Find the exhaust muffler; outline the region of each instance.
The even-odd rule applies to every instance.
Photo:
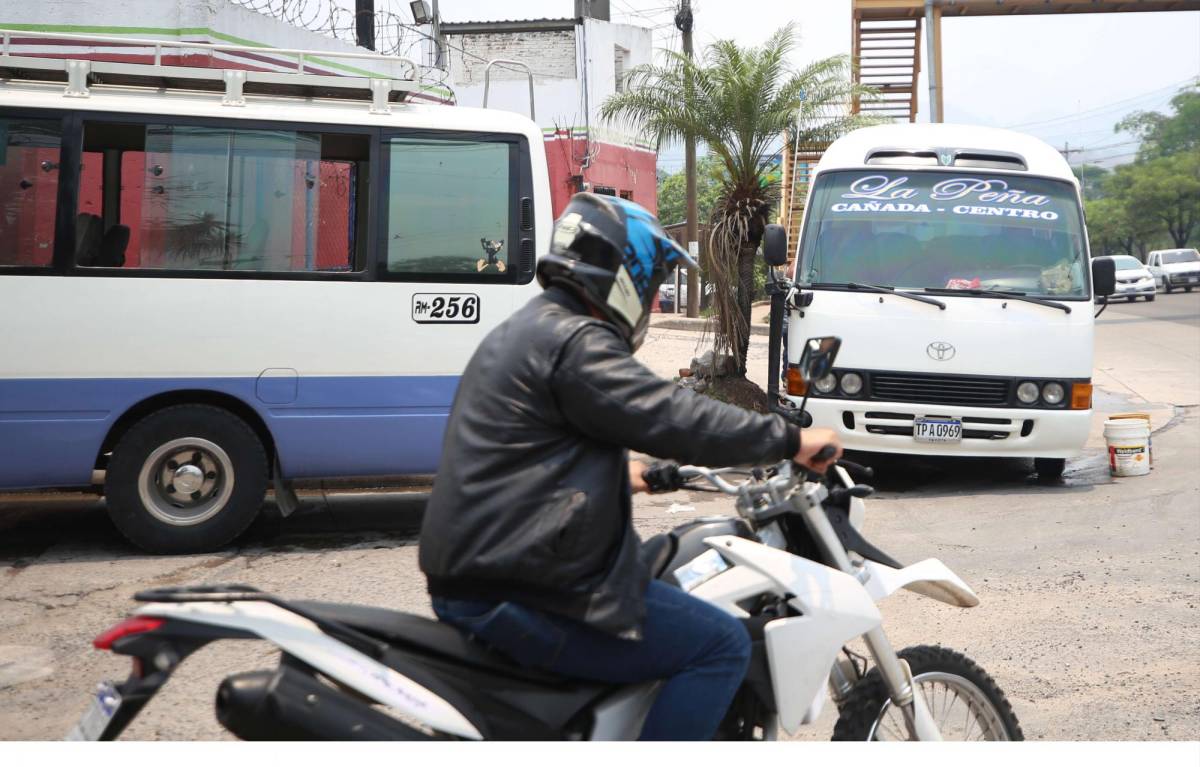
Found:
[[[257,671],[238,674],[225,678],[218,688],[216,699],[216,716],[221,725],[242,740],[296,741],[303,740],[432,740],[430,736],[395,719],[352,696],[325,684],[306,674],[284,667],[271,671]]]

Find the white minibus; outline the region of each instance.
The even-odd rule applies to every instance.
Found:
[[[1088,245],[1077,182],[1063,156],[1042,141],[1011,131],[941,124],[898,124],[859,129],[833,143],[819,162],[810,188],[797,253],[788,334],[788,394],[797,400],[807,392],[814,424],[835,429],[849,450],[927,455],[1030,457],[1043,478],[1061,476],[1066,460],[1082,451],[1092,418],[1093,294]],[[806,338],[832,335],[844,339],[836,371],[818,381],[803,381],[794,367]],[[1097,288],[1111,293],[1112,270],[1109,262],[1096,272]]]
[[[258,513],[271,480],[284,511],[295,505],[290,479],[431,473],[437,469],[444,426],[460,375],[482,336],[537,292],[534,255],[546,251],[552,214],[541,128],[523,116],[507,112],[411,104],[402,98],[413,82],[95,62],[56,62],[58,82],[35,60],[4,56],[0,95],[0,472],[0,489],[76,487],[102,483],[110,516],[133,543],[154,551],[204,550],[223,545],[245,529]]]

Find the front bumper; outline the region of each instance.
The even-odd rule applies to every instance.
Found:
[[[1125,284],[1118,284],[1114,296],[1122,297],[1131,296],[1151,296],[1156,295],[1157,289],[1153,280],[1149,280],[1141,283]]]
[[[1089,435],[1092,410],[1063,410],[971,407],[952,405],[935,405],[814,398],[809,399],[807,407],[813,418],[813,425],[833,429],[846,449],[871,452],[923,455],[975,457],[1072,458],[1080,453]],[[963,440],[957,444],[923,443],[915,441],[912,436],[913,418],[936,416],[956,418],[963,420]]]
[[[1200,272],[1189,272],[1185,273],[1166,274],[1165,279],[1169,282],[1172,287],[1195,286],[1200,286]]]

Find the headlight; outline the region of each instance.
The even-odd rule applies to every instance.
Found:
[[[859,374],[852,372],[842,374],[840,381],[840,385],[843,392],[848,395],[856,395],[862,391],[863,387],[863,379]]]
[[[1065,395],[1065,390],[1063,386],[1056,382],[1051,382],[1046,384],[1042,387],[1041,394],[1044,401],[1050,405],[1058,405],[1063,402]]]
[[[1039,389],[1036,383],[1026,381],[1020,384],[1017,389],[1017,397],[1023,403],[1028,404],[1032,404],[1036,402],[1039,396]]]
[[[829,394],[837,387],[837,379],[835,375],[831,373],[816,381],[814,385],[817,391],[822,394]]]

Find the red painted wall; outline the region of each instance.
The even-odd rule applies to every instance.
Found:
[[[595,153],[590,166],[583,171],[584,180],[590,183],[594,191],[598,187],[610,187],[620,194],[628,191],[628,198],[657,214],[656,153],[649,151],[600,142],[592,142],[592,149]],[[547,139],[545,143],[551,188],[553,214],[556,219],[577,189],[572,177],[580,173],[580,160],[587,151],[583,139],[569,139],[565,135]]]

